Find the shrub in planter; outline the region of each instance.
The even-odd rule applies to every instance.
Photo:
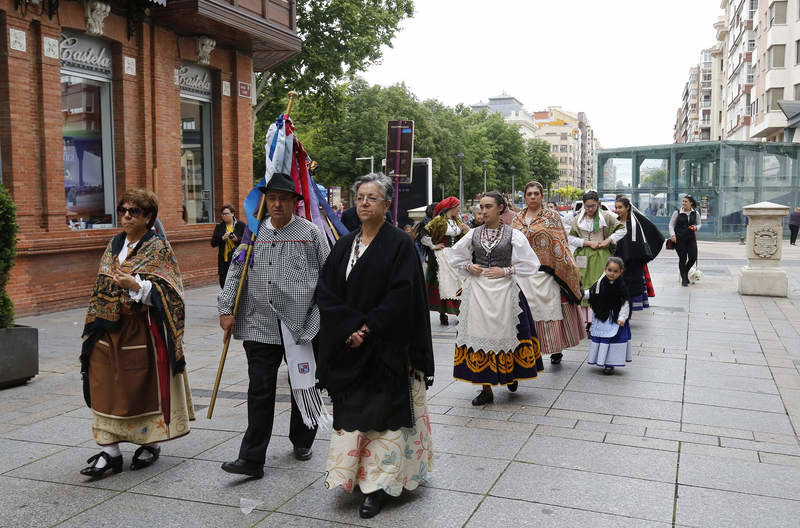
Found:
[[[0,328],[9,328],[13,323],[14,313],[11,301],[6,291],[6,287],[16,254],[16,237],[18,229],[16,221],[16,206],[4,186],[0,185]]]
[[[13,325],[14,315],[13,306],[6,290],[10,273],[16,254],[16,238],[18,227],[16,221],[16,206],[4,186],[0,185],[0,389],[24,383],[38,373],[38,332],[37,328]]]

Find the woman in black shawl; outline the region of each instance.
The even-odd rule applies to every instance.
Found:
[[[430,469],[433,457],[429,416],[426,407],[426,389],[433,381],[434,365],[424,277],[413,241],[407,234],[383,220],[392,200],[392,180],[381,174],[371,174],[358,179],[353,187],[361,229],[344,236],[337,242],[322,270],[317,290],[317,301],[321,315],[319,378],[321,387],[327,389],[333,403],[333,429],[325,485],[330,489],[341,485],[349,493],[358,485],[364,495],[360,510],[361,518],[371,518],[379,512],[386,495],[399,496],[403,489],[415,489]]]
[[[226,277],[232,259],[231,258],[236,248],[242,239],[246,224],[235,217],[235,210],[233,206],[229,204],[225,204],[221,210],[221,216],[222,220],[217,224],[212,235],[211,246],[218,248],[218,272],[220,287],[224,288]]]
[[[648,281],[647,263],[654,259],[660,251],[664,242],[664,237],[659,230],[648,218],[633,207],[629,199],[623,195],[617,195],[615,203],[616,212],[620,221],[626,225],[627,233],[617,244],[615,255],[623,260],[625,269],[622,279],[627,289],[631,302],[633,312],[649,308],[649,298],[655,295]]]

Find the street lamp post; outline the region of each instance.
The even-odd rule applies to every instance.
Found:
[[[459,200],[463,208],[464,204],[464,199],[463,176],[463,163],[464,153],[460,151],[457,155],[459,164]]]
[[[483,170],[484,184],[483,189],[484,195],[487,191],[487,170],[488,160],[483,158],[482,162],[483,166]]]
[[[516,168],[513,164],[510,168],[512,177],[512,204],[515,204],[516,200],[515,187],[515,174]]]
[[[370,173],[374,173],[374,156],[371,156],[367,157],[359,157],[355,158],[355,160],[360,161],[366,160],[370,160]]]

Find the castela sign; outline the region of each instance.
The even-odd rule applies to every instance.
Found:
[[[210,72],[208,69],[192,64],[183,64],[178,71],[178,83],[183,94],[193,96],[199,96],[210,100],[212,93],[212,85]]]
[[[110,45],[104,41],[83,35],[67,33],[61,35],[60,54],[62,67],[84,71],[110,77],[112,73],[112,62]]]

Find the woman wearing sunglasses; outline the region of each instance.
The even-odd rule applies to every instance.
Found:
[[[127,190],[120,199],[117,210],[122,232],[112,238],[103,255],[89,306],[84,330],[81,363],[85,399],[93,414],[92,435],[103,450],[87,460],[88,465],[80,473],[93,478],[102,477],[108,471],[119,473],[124,465],[118,443],[129,442],[139,445],[132,458],[130,469],[137,470],[150,466],[159,458],[159,443],[189,434],[189,421],[194,418],[182,347],[182,340],[185,315],[182,280],[175,257],[168,243],[152,230],[158,213],[158,203],[155,194],[147,190]]]

